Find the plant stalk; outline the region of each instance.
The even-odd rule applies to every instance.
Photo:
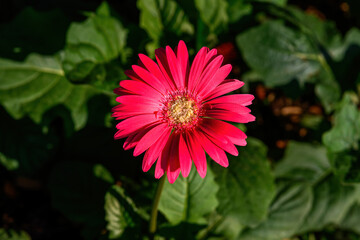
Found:
[[[149,229],[150,235],[154,235],[156,231],[157,225],[158,206],[163,188],[166,177],[164,175],[159,181],[154,199],[152,207],[150,220]]]

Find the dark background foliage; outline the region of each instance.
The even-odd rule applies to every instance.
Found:
[[[360,239],[360,163],[359,159],[360,121],[360,5],[358,0],[194,0],[125,0],[119,1],[71,0],[36,1],[14,0],[0,3],[0,239],[149,239],[147,228],[152,200],[156,185],[152,170],[148,174],[141,171],[141,157],[134,158],[131,151],[122,150],[123,140],[114,141],[115,121],[110,117],[111,107],[116,104],[112,91],[125,76],[123,72],[137,62],[137,53],[144,53],[152,57],[156,48],[168,45],[174,47],[181,38],[187,43],[191,58],[201,46],[215,47],[233,67],[231,77],[239,79],[246,83],[240,92],[254,94],[256,98],[251,108],[257,120],[251,124],[237,125],[249,135],[248,146],[239,148],[239,157],[230,157],[230,166],[226,170],[209,161],[209,172],[204,180],[193,170],[187,179],[181,177],[172,185],[166,183],[161,201],[157,239],[248,239],[253,240],[300,239],[304,240],[325,239],[347,240]]]

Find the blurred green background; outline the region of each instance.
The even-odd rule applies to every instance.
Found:
[[[360,162],[359,158],[360,120],[360,2],[356,0],[153,0],[120,0],[116,1],[74,0],[0,1],[0,239],[34,240],[81,239],[152,239],[147,230],[152,201],[157,181],[153,176],[153,168],[148,174],[141,171],[141,157],[134,158],[131,151],[124,151],[122,147],[124,140],[113,141],[116,122],[111,118],[111,107],[117,105],[112,91],[125,76],[123,71],[138,63],[138,52],[154,57],[155,48],[168,46],[175,47],[181,38],[187,43],[191,59],[202,46],[216,48],[233,67],[230,77],[242,80],[246,85],[238,92],[255,94],[254,104],[250,106],[256,118],[255,122],[238,126],[249,135],[248,146],[239,148],[239,157],[230,156],[230,166],[226,169],[217,166],[210,159],[207,177],[202,180],[193,169],[188,179],[179,178],[174,185],[166,183],[160,204],[159,226],[155,239],[238,239],[261,240],[294,239],[311,240],[360,240]]]

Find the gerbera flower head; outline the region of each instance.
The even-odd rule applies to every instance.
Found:
[[[145,152],[142,167],[143,171],[147,172],[156,161],[155,178],[159,178],[166,172],[170,183],[175,182],[180,172],[186,178],[190,172],[193,161],[200,176],[205,177],[207,169],[207,164],[205,152],[216,162],[226,168],[229,164],[226,152],[233,155],[238,155],[238,151],[235,145],[246,146],[246,135],[239,129],[228,122],[245,123],[256,120],[247,107],[254,98],[251,94],[240,94],[224,95],[243,86],[244,82],[234,79],[226,79],[232,68],[230,64],[222,66],[223,56],[217,54],[216,48],[211,50],[205,47],[198,51],[190,67],[187,47],[181,40],[174,52],[170,47],[156,49],[155,54],[157,63],[143,54],[139,54],[139,65],[132,65],[132,70],[124,71],[130,80],[122,80],[119,87],[114,92],[120,96],[116,99],[120,104],[114,107],[112,116],[122,121],[116,125],[118,130],[114,139],[127,138],[123,146],[125,150],[134,148],[134,157]]]

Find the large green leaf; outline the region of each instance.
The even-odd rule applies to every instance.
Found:
[[[345,60],[347,52],[351,57],[351,61],[355,60],[353,58],[360,53],[360,48],[359,50],[360,42],[360,30],[357,28],[352,28],[347,32],[342,45],[339,46],[332,51],[332,57],[337,61],[339,61],[343,59]]]
[[[234,23],[242,18],[243,16],[251,13],[252,8],[251,4],[247,3],[247,1],[245,0],[229,0],[228,3],[227,11],[228,19],[229,23]]]
[[[253,2],[266,2],[275,4],[281,6],[285,6],[287,2],[287,0],[248,0],[246,1]]]
[[[148,34],[153,41],[153,43],[147,46],[148,52],[153,54],[155,48],[159,47],[160,41],[165,37],[169,36],[174,35],[178,37],[184,34],[192,35],[194,31],[193,25],[189,21],[187,16],[177,3],[175,0],[140,0],[136,2],[140,12],[140,27],[144,29]],[[166,39],[167,45],[169,40],[170,39]]]
[[[92,239],[99,234],[100,230],[104,227],[105,223],[104,219],[105,215],[104,208],[104,198],[107,190],[114,181],[110,173],[100,164],[95,164],[95,165],[83,162],[75,162],[65,161],[57,164],[54,168],[50,176],[49,187],[53,207],[57,209],[74,222],[79,223],[83,226],[83,235],[88,239]]]
[[[360,30],[357,28],[351,28],[347,33],[341,46],[332,51],[332,55],[335,61],[333,62],[332,66],[334,70],[337,80],[338,79],[341,86],[342,90],[353,90],[357,88],[356,82],[358,77],[360,74],[359,62],[360,60]]]
[[[270,209],[269,217],[258,226],[252,229],[247,229],[240,235],[240,239],[250,239],[254,240],[259,239],[277,239],[288,238],[294,235],[310,231],[320,230],[331,224],[339,225],[343,220],[350,207],[356,202],[359,197],[360,189],[358,186],[348,186],[344,185],[336,178],[332,175],[330,163],[326,156],[326,149],[321,146],[316,146],[306,143],[290,142],[286,150],[283,160],[276,165],[275,172],[278,187],[277,196],[272,203]]]
[[[31,237],[24,231],[17,231],[13,229],[8,229],[0,228],[0,239],[3,240],[31,240]]]
[[[319,71],[320,67],[319,59],[321,59],[322,55],[308,38],[302,33],[286,27],[281,23],[276,21],[270,21],[251,29],[237,36],[237,43],[242,52],[243,56],[249,65],[262,76],[266,85],[273,86],[284,85],[295,79],[302,85],[307,81],[315,74]]]
[[[69,112],[75,129],[79,129],[85,125],[87,120],[87,108],[86,104],[91,97],[98,94],[104,93],[88,85],[73,85],[64,77],[64,73],[61,68],[59,63],[56,58],[43,56],[35,54],[32,54],[22,63],[4,59],[0,59],[0,102],[12,116],[17,119],[27,115],[37,123],[41,122],[43,114],[52,108],[62,106]],[[58,111],[57,114],[60,114],[65,111]]]
[[[325,61],[325,60],[321,59],[321,61],[325,67],[325,69],[322,69],[318,75],[316,84],[315,88],[315,92],[317,96],[320,100],[325,109],[326,112],[329,113],[333,110],[340,99],[341,95],[341,91],[340,87],[338,83],[335,79],[334,74]]]
[[[207,26],[212,33],[219,33],[225,30],[227,26],[229,19],[227,11],[228,11],[228,4],[226,0],[195,0],[195,5],[199,12],[199,14],[202,20]]]
[[[247,147],[239,149],[239,157],[230,157],[230,166],[227,168],[216,167],[215,170],[216,180],[219,185],[218,200],[219,198],[219,205],[217,209],[218,213],[224,216],[229,217],[234,221],[238,221],[242,225],[254,227],[266,218],[268,209],[275,192],[274,178],[270,169],[270,165],[266,157],[267,148],[263,143],[255,139],[249,138]]]
[[[255,228],[246,230],[241,234],[239,239],[258,240],[277,240],[292,236],[299,227],[309,211],[311,207],[312,195],[311,188],[307,185],[299,183],[291,184],[282,182],[284,183],[278,184],[277,195],[271,206],[268,219]]]
[[[354,204],[356,200],[360,195],[360,187],[342,185],[339,180],[333,176],[330,176],[323,181],[316,185],[313,191],[314,193],[314,199],[312,203],[312,208],[309,213],[306,217],[303,224],[297,232],[319,231],[325,227],[331,224],[338,225],[341,223],[350,207]]]
[[[334,169],[335,174],[339,176],[341,180],[351,182],[360,182],[360,166],[358,149],[359,151],[360,129],[360,112],[357,108],[356,103],[353,101],[354,97],[356,102],[356,95],[352,95],[351,93],[345,93],[342,101],[339,105],[334,115],[334,125],[330,130],[323,135],[323,142],[329,151],[329,156]]]
[[[351,150],[349,151],[345,151],[336,153],[329,151],[328,153],[329,159],[333,167],[334,174],[343,182],[346,183],[359,183],[360,181],[360,152],[358,151]]]
[[[284,157],[280,163],[278,163],[275,169],[275,174],[277,178],[285,179],[291,181],[296,181],[313,184],[320,180],[324,173],[328,173],[331,167],[326,154],[326,149],[321,146],[311,145],[307,143],[303,143],[291,141],[286,149]]]
[[[204,215],[212,212],[217,207],[218,203],[216,196],[218,190],[218,186],[214,180],[214,176],[210,168],[207,171],[206,177],[203,179],[198,175],[196,170],[193,165],[192,170],[187,178],[179,177],[174,184],[171,184],[166,180],[159,205],[159,210],[163,213],[170,223],[175,224],[182,222],[197,223],[201,223],[205,222]]]
[[[335,152],[339,152],[353,148],[358,150],[358,142],[360,139],[360,111],[358,111],[356,104],[352,100],[351,94],[345,94],[342,101],[334,115],[334,125],[332,129],[323,135],[323,141],[324,145],[328,147],[330,151]]]
[[[345,214],[350,207],[356,200],[360,192],[358,187],[342,185],[338,179],[331,175],[331,166],[327,157],[327,152],[325,147],[321,146],[311,145],[307,143],[290,142],[286,150],[284,159],[276,166],[275,173],[277,177],[283,180],[300,182],[306,185],[310,185],[312,191],[313,199],[311,203],[311,209],[303,222],[296,231],[296,233],[319,230],[331,224],[340,224]]]
[[[315,15],[306,13],[298,8],[292,7],[285,8],[289,11],[289,14],[292,14],[294,18],[294,22],[304,31],[308,33],[310,37],[315,38],[313,40],[319,43],[328,50],[332,52],[335,48],[339,47],[341,43],[341,35],[339,31],[338,31],[334,22],[321,20],[320,18]]]
[[[360,234],[360,223],[359,225],[360,219],[360,200],[356,203],[349,209],[340,225],[340,227],[346,230],[350,230],[357,233],[358,234]]]
[[[131,237],[131,239],[140,239],[141,220],[136,207],[132,200],[127,196],[125,194],[124,189],[116,185],[109,189],[105,196],[105,207],[104,205],[106,215],[104,219],[108,222],[106,227],[109,232],[109,239],[117,239],[121,237],[125,239]]]
[[[105,80],[106,76],[106,71],[104,64],[108,63],[112,60],[120,56],[125,59],[128,51],[125,46],[126,45],[127,31],[118,20],[110,16],[107,4],[104,2],[99,9],[98,14],[92,14],[85,22],[79,23],[72,23],[67,33],[65,53],[62,62],[62,64],[65,74],[70,81],[79,82],[90,81],[94,82],[99,81],[101,82]]]
[[[275,174],[277,178],[277,194],[269,209],[269,215],[266,220],[256,227],[247,229],[240,235],[240,239],[270,239],[279,239],[292,236],[296,233],[311,208],[313,198],[312,185],[321,179],[322,176],[328,172],[330,166],[326,158],[326,152],[324,148],[309,145],[304,143],[290,142],[286,150],[284,158],[275,168]]]

